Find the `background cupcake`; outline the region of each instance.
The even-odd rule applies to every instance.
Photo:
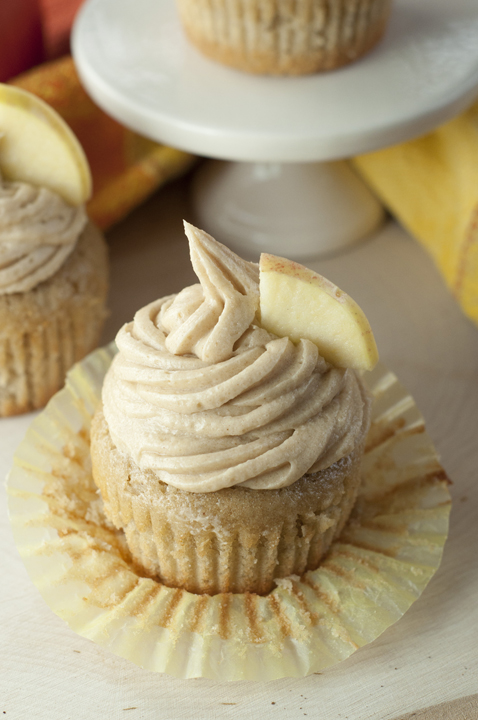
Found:
[[[72,133],[58,115],[36,97],[16,88],[3,85],[0,89],[0,292],[0,415],[7,416],[41,407],[63,384],[67,369],[97,345],[106,313],[105,306],[108,278],[107,252],[105,242],[98,230],[88,221],[83,205],[91,190],[91,182],[86,158]]]
[[[299,75],[337,68],[354,61],[369,51],[382,37],[390,14],[391,0],[302,0],[295,2],[288,0],[177,0],[183,26],[190,40],[208,57],[238,69],[261,74]]]

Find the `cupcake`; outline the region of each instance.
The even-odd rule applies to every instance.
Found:
[[[90,440],[91,419],[99,403],[105,374],[116,351],[111,345],[93,352],[70,371],[65,386],[36,418],[17,451],[7,483],[10,519],[15,542],[28,572],[47,604],[74,632],[149,671],[165,673],[180,678],[205,677],[219,681],[242,680],[267,681],[284,677],[303,677],[333,666],[376,638],[400,618],[423,591],[440,564],[447,533],[450,508],[449,484],[414,401],[392,373],[381,365],[363,377],[375,399],[362,467],[362,480],[355,507],[342,532],[316,570],[277,581],[277,587],[265,596],[253,594],[197,594],[164,586],[133,563],[121,530],[115,530],[102,511],[102,502],[91,475]]]
[[[123,530],[131,554],[140,571],[166,585],[198,593],[269,593],[277,579],[314,570],[350,515],[360,484],[360,462],[370,421],[370,399],[358,373],[350,368],[334,367],[320,355],[317,344],[305,338],[293,343],[289,337],[279,337],[260,326],[259,267],[243,260],[202,231],[186,224],[193,267],[201,282],[144,307],[117,333],[118,351],[104,381],[101,405],[92,422],[91,443],[93,478],[100,491],[108,519]]]
[[[0,416],[9,416],[42,407],[63,384],[68,369],[97,345],[105,316],[108,270],[106,246],[102,235],[88,220],[84,206],[91,193],[91,175],[85,155],[77,139],[63,120],[52,108],[35,96],[16,87],[0,84]]]
[[[391,0],[302,0],[298,3],[292,3],[287,0],[238,0],[232,3],[221,0],[177,0],[182,23],[188,37],[199,50],[212,59],[238,69],[258,74],[299,75],[334,69],[354,61],[369,51],[382,37],[390,14]]]
[[[106,314],[105,307],[108,274],[106,244],[100,233],[88,220],[83,206],[72,207],[56,193],[24,183],[3,181],[0,185],[0,416],[9,416],[42,407],[63,384],[67,369],[97,346]]]

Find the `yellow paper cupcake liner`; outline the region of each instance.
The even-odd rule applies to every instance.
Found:
[[[115,351],[112,346],[95,352],[71,370],[66,385],[33,422],[16,453],[8,481],[10,516],[15,540],[29,575],[52,610],[79,634],[146,669],[184,678],[206,677],[218,680],[269,680],[284,677],[301,677],[333,666],[373,640],[403,615],[422,592],[439,565],[447,535],[450,504],[447,479],[412,398],[399,384],[395,376],[380,365],[366,380],[375,398],[372,424],[363,464],[364,480],[357,504],[339,540],[335,542],[320,568],[299,578],[294,576],[278,581],[278,586],[267,596],[244,594],[195,595],[142,577],[135,568],[122,534],[114,529],[102,513],[102,503],[92,479],[89,452],[89,423],[99,400],[103,378]]]

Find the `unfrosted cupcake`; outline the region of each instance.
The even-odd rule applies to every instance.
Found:
[[[357,60],[371,49],[381,38],[385,30],[390,12],[391,0],[300,0],[296,3],[289,0],[177,0],[182,23],[187,35],[194,45],[210,58],[238,69],[260,74],[298,75],[333,69]]]
[[[101,234],[88,220],[83,206],[72,206],[51,190],[20,182],[2,182],[0,177],[0,416],[9,416],[42,407],[63,384],[67,370],[97,345],[106,314],[105,305],[108,281],[108,270],[106,244]]]
[[[289,338],[274,336],[258,325],[259,273],[256,264],[246,262],[202,232],[186,224],[193,266],[201,283],[147,305],[117,335],[118,352],[104,381],[102,403],[93,421],[91,447],[94,479],[104,500],[105,513],[115,526],[123,529],[132,556],[145,573],[168,585],[197,593],[242,592],[268,593],[274,586],[274,579],[315,569],[335,536],[340,532],[353,506],[360,483],[360,462],[369,422],[370,399],[355,371],[331,367],[319,354],[317,346],[307,339],[294,344]]]

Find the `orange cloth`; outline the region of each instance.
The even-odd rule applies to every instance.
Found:
[[[72,59],[69,56],[40,66],[14,79],[12,83],[37,95],[50,104],[65,120],[75,133],[83,147],[91,167],[93,179],[93,195],[87,206],[90,217],[101,229],[106,229],[121,219],[142,202],[167,180],[184,172],[195,162],[192,155],[148,140],[127,129],[104,113],[90,98],[80,84]]]

